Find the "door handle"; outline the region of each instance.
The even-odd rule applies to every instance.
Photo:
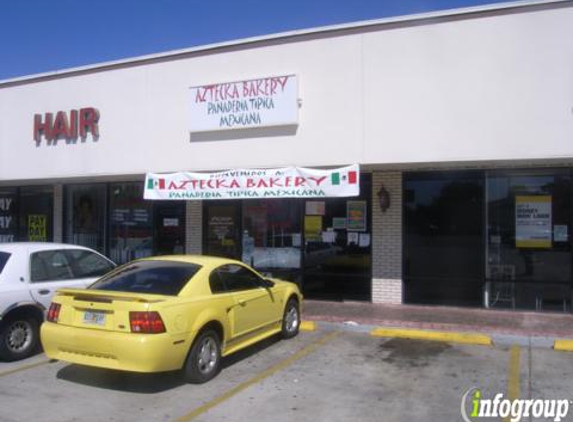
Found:
[[[246,306],[247,302],[245,300],[241,299],[239,299],[238,302],[239,305],[243,307]]]
[[[41,295],[46,295],[50,293],[50,290],[44,289],[40,290],[37,292]]]

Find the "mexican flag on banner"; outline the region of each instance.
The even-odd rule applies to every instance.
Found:
[[[356,171],[350,171],[346,172],[335,172],[331,174],[331,181],[332,185],[349,184],[356,184],[357,182],[358,175]]]
[[[147,189],[152,190],[157,188],[160,189],[165,189],[166,185],[165,184],[165,179],[163,178],[153,178],[151,177],[147,179]]]

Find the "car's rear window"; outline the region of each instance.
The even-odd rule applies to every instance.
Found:
[[[118,268],[91,285],[89,289],[114,291],[155,294],[176,296],[201,267],[195,264],[179,262],[154,260],[147,261],[137,261],[126,264]]]
[[[0,252],[0,274],[1,274],[7,262],[11,255],[10,253],[4,252]]]

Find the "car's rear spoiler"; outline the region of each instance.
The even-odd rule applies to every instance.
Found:
[[[92,289],[78,289],[64,288],[62,289],[58,289],[57,294],[59,296],[73,296],[75,300],[82,300],[94,302],[99,302],[110,303],[113,301],[127,301],[149,303],[154,303],[164,301],[165,297],[159,295],[127,292],[111,291]]]

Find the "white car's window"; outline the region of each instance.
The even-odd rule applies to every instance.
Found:
[[[4,252],[0,252],[0,274],[1,274],[7,262],[11,255],[11,254]]]
[[[31,256],[31,261],[30,265],[31,271],[31,281],[36,282],[66,280],[73,278],[73,274],[64,250],[55,250],[53,251],[44,251],[33,253]]]
[[[99,255],[90,251],[78,249],[71,249],[65,251],[73,273],[74,278],[85,278],[98,277],[104,275],[115,267],[110,261]]]

